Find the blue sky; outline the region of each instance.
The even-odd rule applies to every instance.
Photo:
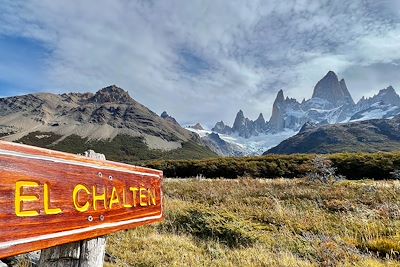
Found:
[[[33,1],[5,0],[0,2],[0,97],[45,91],[53,93],[94,91],[111,84],[115,84],[129,91],[132,97],[158,113],[165,110],[184,124],[198,122],[210,126],[221,119],[231,124],[237,111],[241,108],[248,117],[255,119],[261,111],[268,119],[275,96],[279,89],[283,89],[285,94],[300,100],[311,96],[313,87],[327,71],[332,70],[345,79],[349,89],[356,101],[364,95],[371,96],[380,89],[392,85],[400,92],[400,1],[392,0],[376,1],[323,1],[301,0],[276,1],[256,0],[207,0],[131,1],[123,0],[107,1],[87,0],[55,1],[49,0]]]

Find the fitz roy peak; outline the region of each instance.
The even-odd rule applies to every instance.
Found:
[[[337,75],[333,71],[329,71],[324,78],[319,81],[316,85],[313,92],[312,98],[319,98],[328,101],[333,107],[347,104],[354,105],[354,102],[348,90],[344,78],[339,81]]]
[[[232,134],[247,138],[261,134],[278,134],[286,130],[299,131],[305,123],[310,123],[318,125],[330,124],[371,119],[391,118],[400,113],[400,98],[392,86],[380,90],[378,94],[369,98],[361,98],[356,104],[354,101],[348,89],[344,79],[339,80],[338,76],[331,70],[315,85],[311,99],[300,102],[293,98],[285,97],[283,90],[279,90],[273,104],[271,118],[266,123],[261,113],[257,120],[253,121],[245,117],[241,109],[238,113],[232,128],[219,121],[212,130],[218,133],[232,135]]]

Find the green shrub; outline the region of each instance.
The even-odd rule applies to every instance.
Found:
[[[255,157],[233,158],[219,158],[199,160],[159,161],[143,163],[148,167],[163,170],[166,177],[195,177],[201,174],[208,178],[220,178],[218,177],[230,178],[245,177],[243,176],[268,178],[285,177],[289,178],[298,177],[303,177],[313,169],[313,161],[316,155],[308,154],[306,155],[271,155]],[[332,167],[336,169],[336,174],[341,175],[349,179],[361,179],[365,178],[378,179],[392,179],[394,171],[400,169],[400,152],[389,152],[387,153],[345,153],[326,155],[322,156],[332,162]]]

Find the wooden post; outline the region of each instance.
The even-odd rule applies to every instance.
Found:
[[[39,263],[39,267],[99,267],[103,266],[105,252],[106,240],[105,236],[92,239],[81,241],[54,247],[42,250]],[[95,153],[93,150],[85,151],[85,156],[91,158],[101,160],[106,160],[105,155],[99,153]]]

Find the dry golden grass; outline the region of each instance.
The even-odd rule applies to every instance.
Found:
[[[400,266],[400,181],[348,181],[326,184],[308,182],[302,179],[291,179],[260,180],[250,179],[222,180],[185,180],[169,180],[165,181],[166,219],[162,224],[144,227],[109,236],[107,252],[117,259],[115,263],[107,263],[107,266],[372,266]]]

